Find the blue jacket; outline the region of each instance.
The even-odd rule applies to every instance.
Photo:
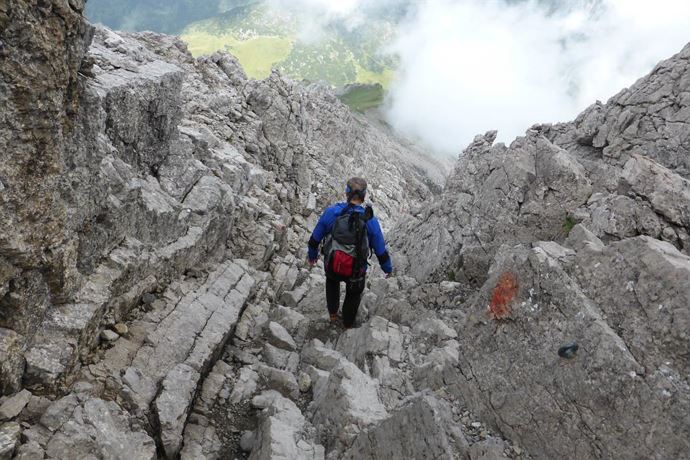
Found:
[[[318,257],[318,251],[319,245],[324,237],[331,233],[336,219],[348,205],[343,201],[327,208],[320,218],[313,232],[309,241],[308,256],[310,260],[316,260]],[[386,248],[385,240],[379,223],[375,216],[367,221],[367,233],[369,245],[376,255],[382,270],[386,273],[391,273],[393,269],[391,259]],[[352,206],[352,212],[364,213],[365,209],[361,206]]]

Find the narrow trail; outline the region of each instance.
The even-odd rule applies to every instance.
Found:
[[[419,285],[409,277],[387,278],[371,275],[354,330],[344,331],[341,322],[331,323],[326,312],[323,269],[296,266],[299,274],[293,281],[279,280],[252,269],[243,260],[229,260],[172,283],[160,296],[131,313],[121,337],[113,342],[104,341],[64,397],[47,406],[46,412],[62,422],[56,427],[51,417],[42,416],[40,423],[24,431],[25,437],[46,446],[52,457],[75,455],[80,444],[72,437],[102,424],[107,437],[127,444],[114,452],[136,452],[135,458],[309,458],[469,458],[523,458],[520,448],[511,446],[469,413],[458,394],[452,392],[452,380],[457,378],[458,346],[452,317],[443,311],[412,306],[406,299]],[[452,301],[456,286],[447,283],[437,305]]]
[[[371,277],[358,319],[358,328],[345,332],[340,322],[330,323],[325,308],[324,279],[321,268],[302,269],[303,280],[277,294],[287,306],[260,301],[248,306],[238,324],[236,335],[207,380],[220,387],[216,397],[210,389],[196,403],[189,420],[196,421],[197,429],[187,428],[187,434],[204,431],[208,437],[214,426],[222,458],[232,455],[238,458],[320,458],[327,453],[329,458],[382,458],[388,454],[402,458],[466,458],[473,451],[473,458],[483,458],[478,452],[492,452],[493,458],[514,457],[521,451],[493,434],[466,410],[459,397],[449,392],[447,379],[457,378],[457,332],[434,313],[422,307],[415,309],[406,300],[408,292],[417,286],[410,278],[388,279]],[[207,439],[196,443],[192,438],[186,440],[182,455],[202,452],[209,455]],[[416,324],[404,319],[398,324],[389,318],[417,318]],[[399,440],[400,445],[389,445],[389,439]],[[415,428],[406,426],[415,419]]]

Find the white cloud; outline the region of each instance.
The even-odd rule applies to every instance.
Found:
[[[400,25],[398,39],[389,51],[399,55],[401,68],[391,91],[387,115],[391,124],[403,133],[419,139],[441,151],[458,153],[477,134],[493,129],[499,129],[499,139],[508,142],[534,123],[568,121],[597,99],[605,100],[650,71],[657,62],[676,53],[690,40],[690,0],[421,0],[417,2],[410,0],[267,0],[273,7],[291,10],[301,22],[301,40],[312,42],[320,41],[325,26],[337,23],[351,29],[366,24],[366,20],[391,8],[412,7],[407,21]]]
[[[508,5],[502,1],[456,0],[428,0],[420,6],[418,14],[400,28],[400,36],[394,48],[401,58],[401,71],[392,91],[388,115],[392,124],[400,131],[418,137],[440,150],[458,152],[478,133],[498,128],[500,140],[510,141],[535,122],[568,121],[597,99],[606,99],[651,70],[654,64],[680,50],[690,39],[690,3],[686,0],[617,0],[583,1],[575,8],[562,9],[552,14],[534,1]]]

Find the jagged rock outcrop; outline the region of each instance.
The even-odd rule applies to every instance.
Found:
[[[503,433],[540,457],[576,456],[580,458],[624,458],[637,455],[674,459],[687,450],[688,426],[684,418],[690,408],[690,387],[685,380],[687,365],[681,356],[685,348],[678,338],[687,330],[688,316],[687,302],[680,306],[663,294],[684,285],[677,280],[690,274],[690,258],[681,254],[671,245],[643,236],[605,246],[590,233],[591,239],[578,251],[550,242],[535,243],[531,246],[503,247],[492,266],[488,280],[479,292],[458,312],[461,327],[459,368],[463,376],[459,381],[460,390],[469,406]],[[519,284],[510,303],[511,311],[506,319],[497,323],[485,314],[505,273],[515,274]],[[559,358],[557,350],[572,341],[580,345],[577,354],[570,359]],[[626,253],[634,256],[643,268],[630,271],[630,263],[619,260]],[[680,329],[670,328],[657,315],[674,317]],[[644,298],[650,289],[661,297],[652,303]],[[637,291],[641,297],[639,302],[633,299]],[[619,436],[623,431],[632,437]],[[592,258],[592,252],[603,254]],[[596,276],[590,271],[596,266]],[[663,327],[665,338],[659,334]]]
[[[0,8],[3,62],[0,99],[3,103],[1,141],[7,156],[0,173],[3,226],[0,230],[0,384],[3,395],[31,390],[1,401],[12,421],[3,424],[3,452],[63,458],[67,452],[98,457],[219,456],[234,443],[223,435],[224,426],[208,426],[219,396],[210,382],[237,381],[224,400],[244,406],[260,389],[277,390],[294,399],[311,390],[307,372],[299,373],[299,350],[291,335],[305,335],[313,319],[275,303],[281,296],[294,306],[306,295],[308,271],[301,266],[307,230],[315,223],[317,209],[343,194],[342,185],[349,175],[366,175],[371,184],[369,193],[383,222],[407,209],[411,201],[429,197],[432,180],[423,171],[423,159],[416,158],[407,148],[343,106],[327,87],[297,84],[274,74],[263,82],[248,80],[235,59],[223,53],[195,61],[178,39],[155,34],[122,34],[88,25],[81,16],[84,3],[55,1],[40,5],[18,0]],[[271,457],[286,424],[302,419],[306,431],[314,429],[288,399],[279,412],[257,403],[266,417],[255,437],[256,456]],[[251,369],[221,371],[226,344],[265,339],[261,328],[271,309],[270,338],[264,345],[266,363],[254,357]],[[291,447],[313,458],[324,457],[314,432],[303,438],[298,427]],[[47,67],[28,70],[35,58]],[[23,405],[10,411],[21,394]]]
[[[690,227],[687,222],[689,138],[690,44],[681,53],[657,66],[652,73],[604,104],[596,103],[570,124],[534,126],[509,146],[495,143],[495,131],[478,137],[461,155],[441,197],[419,207],[396,226],[393,246],[404,256],[397,259],[402,268],[422,282],[457,281],[463,296],[454,298],[458,330],[457,395],[488,424],[538,457],[627,458],[639,455],[654,458],[676,458],[689,449],[687,412],[690,401],[687,361],[690,308],[687,290],[690,273]],[[575,343],[579,351],[567,347]]]
[[[20,350],[46,309],[49,289],[57,296],[69,293],[74,287],[67,268],[74,249],[67,226],[67,207],[59,185],[64,178],[66,141],[70,134],[74,114],[78,107],[78,72],[93,30],[82,17],[84,1],[46,1],[4,2],[0,8],[0,107],[0,150],[4,153],[0,165],[0,298],[0,360],[4,363],[0,369],[0,388],[4,392],[18,390],[17,380],[21,380],[16,363],[23,361]]]
[[[398,261],[409,273],[420,279],[457,279],[476,287],[483,283],[494,255],[501,245],[546,240],[562,241],[575,223],[583,223],[598,236],[608,241],[639,235],[646,235],[669,242],[687,254],[690,247],[687,217],[688,177],[686,163],[690,157],[687,137],[690,45],[677,56],[658,65],[650,75],[611,99],[606,105],[596,104],[588,109],[573,123],[557,125],[536,125],[509,146],[494,143],[497,133],[491,132],[477,138],[460,156],[441,198],[419,206],[397,227],[394,245],[403,256]]]
[[[41,178],[41,188],[49,183],[59,209],[41,209],[21,187],[40,192],[27,181],[39,177],[5,161],[2,198],[6,215],[2,237],[61,238],[50,243],[10,241],[1,253],[2,281],[2,385],[7,393],[20,388],[22,360],[27,357],[25,384],[40,392],[64,389],[98,341],[100,331],[123,320],[145,295],[154,294],[190,269],[222,261],[229,254],[242,254],[255,268],[272,269],[271,257],[296,253],[303,247],[303,234],[315,218],[316,207],[339,195],[346,176],[366,172],[373,179],[371,194],[382,217],[404,209],[409,198],[429,196],[424,175],[405,167],[404,148],[351,114],[328,90],[317,85],[304,87],[275,74],[263,82],[248,80],[233,57],[220,54],[194,61],[178,39],[152,34],[124,35],[99,27],[85,56],[93,30],[81,19],[79,4],[61,13],[59,1],[36,14],[57,19],[44,30],[36,26],[36,33],[70,37],[69,46],[32,50],[30,43],[12,41],[20,34],[12,27],[5,31],[12,65],[2,65],[5,78],[3,97],[21,99],[19,86],[47,95],[50,89],[16,80],[26,53],[45,52],[45,60],[67,57],[68,65],[59,77],[37,76],[55,87],[55,114],[32,113],[36,119],[51,118],[54,128],[55,158],[49,172],[55,179]],[[9,12],[12,24],[31,23],[29,3],[15,2]],[[55,220],[49,225],[45,221],[37,233],[22,216],[26,210]],[[22,143],[10,136],[27,135],[18,126],[10,125],[4,140],[16,147]],[[20,115],[4,109],[3,116],[15,121]],[[38,256],[30,251],[51,251],[51,257]],[[25,99],[23,109],[35,103]],[[26,159],[37,155],[27,150]],[[52,200],[43,196],[41,204]]]
[[[410,458],[453,458],[454,451],[466,448],[467,442],[460,430],[453,422],[449,407],[432,396],[421,394],[410,397],[395,413],[371,430],[361,433],[357,437],[343,457],[349,459]],[[451,443],[460,445],[455,447]]]
[[[0,323],[0,458],[306,458],[419,458],[478,459],[682,457],[690,448],[688,364],[690,208],[688,164],[689,47],[607,103],[593,105],[572,123],[535,126],[509,146],[494,144],[495,133],[478,136],[460,157],[440,196],[438,165],[365,118],[350,113],[325,86],[292,82],[275,73],[262,82],[247,79],[234,57],[220,53],[194,60],[179,39],[151,33],[129,34],[88,26],[81,16],[83,2],[13,0],[0,6],[0,152]],[[342,185],[349,175],[366,176],[376,211],[387,229],[393,226],[396,278],[384,279],[372,268],[355,329],[344,331],[326,318],[323,267],[305,264],[305,244],[321,208],[342,195]]]

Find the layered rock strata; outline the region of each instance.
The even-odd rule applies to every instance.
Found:
[[[235,59],[224,52],[194,60],[179,39],[151,33],[125,34],[86,24],[81,1],[12,1],[0,6],[0,152],[0,412],[0,458],[434,458],[462,459],[539,458],[681,458],[690,448],[688,364],[689,253],[688,112],[690,46],[607,103],[593,105],[572,123],[535,126],[509,146],[495,143],[495,132],[479,136],[461,155],[440,196],[438,164],[343,106],[326,86],[294,83],[275,73],[263,81],[248,80]],[[377,215],[392,234],[396,277],[385,280],[372,268],[355,329],[344,331],[326,319],[323,266],[310,268],[303,259],[308,234],[324,206],[342,195],[342,185],[350,175],[366,176]]]

